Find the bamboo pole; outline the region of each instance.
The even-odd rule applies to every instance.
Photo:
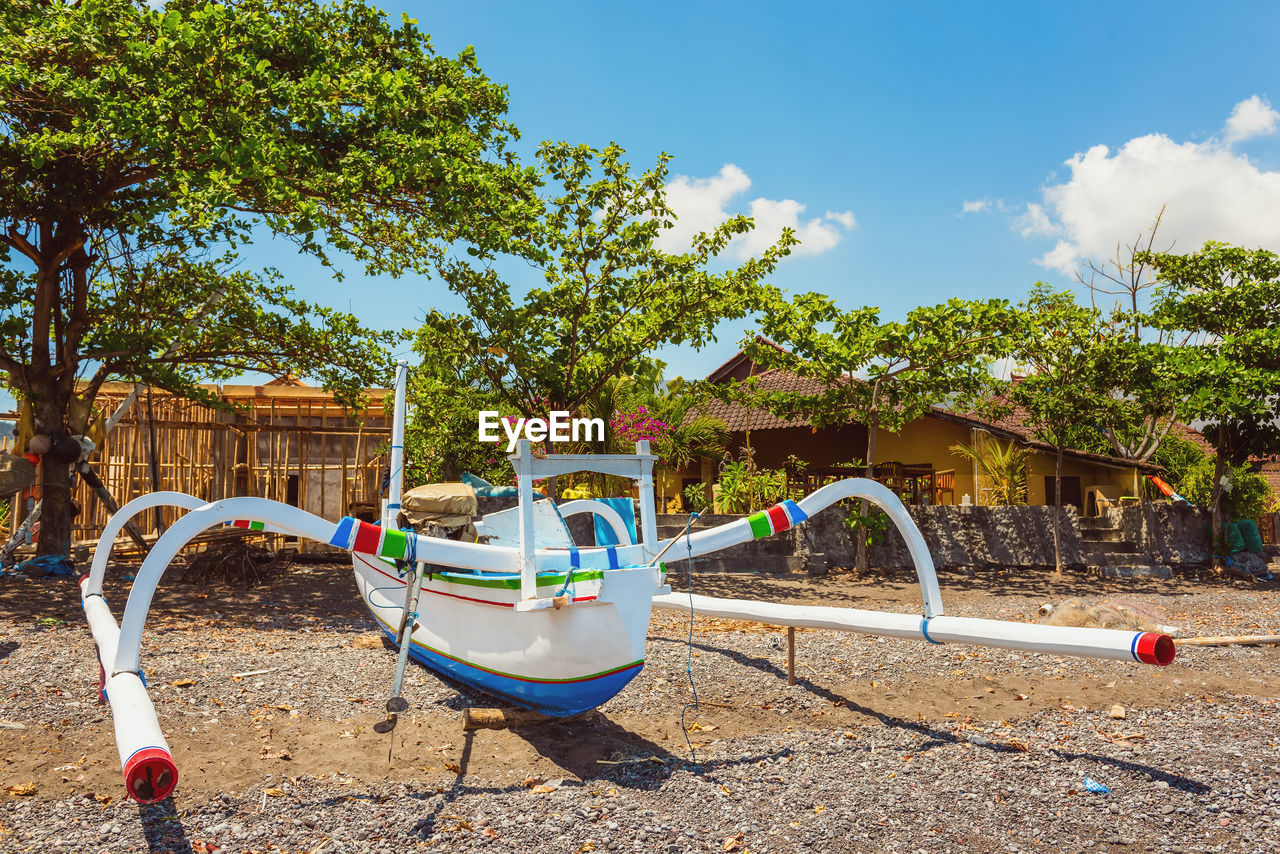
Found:
[[[788,685],[796,685],[795,668],[795,626],[787,626],[787,633],[788,652],[787,673],[787,677]]]
[[[1260,635],[1258,636],[1214,636],[1191,638],[1175,638],[1174,643],[1178,645],[1218,646],[1233,645],[1267,645],[1280,644],[1280,635]]]

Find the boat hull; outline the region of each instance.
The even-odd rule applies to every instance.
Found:
[[[652,597],[658,578],[655,570],[647,567],[572,573],[546,573],[539,576],[540,594],[561,594],[570,601],[563,608],[516,612],[514,605],[520,598],[518,574],[435,573],[424,579],[409,655],[428,668],[477,689],[547,715],[568,717],[597,707],[615,696],[642,668]],[[394,641],[402,614],[408,576],[402,577],[391,563],[358,553],[352,557],[356,580],[363,600],[384,633]]]

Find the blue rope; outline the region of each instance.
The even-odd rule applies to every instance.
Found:
[[[554,596],[558,597],[565,594],[568,589],[569,589],[573,574],[580,567],[573,566],[571,565],[566,572],[565,582],[562,586],[554,595]]]
[[[417,536],[415,531],[411,528],[402,528],[401,530],[409,536],[406,537],[407,543],[407,553],[405,559],[411,565],[416,563]]]
[[[686,673],[692,692],[693,699],[691,703],[686,703],[682,710],[680,722],[682,731],[689,749],[696,775],[701,776],[702,772],[696,757],[696,752],[691,742],[685,723],[687,713],[690,708],[699,709],[699,705],[692,666],[694,621],[693,596],[693,573],[694,567],[690,534],[690,530],[693,520],[701,517],[694,511],[687,522],[684,534],[686,540],[688,572],[688,593],[690,597],[689,624]]]

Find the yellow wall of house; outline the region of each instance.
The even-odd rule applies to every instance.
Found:
[[[952,445],[970,442],[970,428],[932,418],[923,418],[909,423],[899,435],[883,430],[878,431],[875,454],[875,462],[900,462],[906,465],[931,464],[935,471],[956,470],[955,496],[942,496],[942,502],[960,504],[964,494],[975,495],[972,467],[964,459],[953,454],[949,449]]]
[[[1123,496],[1140,494],[1135,488],[1135,477],[1136,471],[1135,467],[1114,468],[1064,456],[1062,473],[1064,477],[1076,476],[1080,478],[1081,500],[1087,503],[1087,491],[1090,486],[1109,485],[1116,487],[1118,494]],[[1028,504],[1052,504],[1054,498],[1052,485],[1045,482],[1046,477],[1052,478],[1055,474],[1056,458],[1054,454],[1036,452],[1028,459]]]
[[[908,424],[899,435],[882,429],[878,432],[875,456],[876,463],[931,464],[935,471],[955,470],[955,495],[942,497],[943,503],[960,504],[967,493],[975,504],[986,503],[986,477],[976,477],[973,464],[949,450],[953,445],[962,444],[977,447],[994,440],[1005,446],[1008,440],[996,439],[985,431],[931,417],[925,417]],[[751,433],[757,465],[763,468],[781,468],[788,454],[794,454],[815,469],[845,463],[865,452],[862,428],[856,425],[813,431],[808,429],[766,430]],[[1117,495],[1135,495],[1135,469],[1111,467],[1077,458],[1064,457],[1063,475],[1079,477],[1083,502],[1090,486],[1113,485]],[[1054,454],[1036,451],[1029,456],[1027,476],[1028,504],[1044,504],[1052,502],[1052,491],[1046,496],[1044,477],[1054,475]],[[706,472],[698,463],[673,476],[668,489],[669,497],[679,490],[679,478],[704,478],[716,470],[714,462]],[[742,442],[742,434],[733,434],[730,446],[737,452]]]
[[[949,450],[953,445],[964,444],[974,447],[993,440],[989,433],[962,425],[927,417],[910,423],[897,435],[881,429],[877,438],[876,458],[878,462],[896,461],[905,464],[932,464],[936,472],[950,468],[956,470],[955,504],[961,503],[964,495],[968,493],[975,504],[985,503],[986,477],[975,477],[973,464]],[[1079,476],[1082,502],[1090,485],[1113,485],[1121,495],[1135,495],[1135,468],[1115,468],[1077,458],[1064,457],[1063,476]],[[1036,505],[1053,503],[1052,488],[1046,493],[1044,478],[1055,473],[1055,456],[1047,453],[1032,452],[1027,462],[1027,503]],[[950,499],[944,495],[943,503],[951,503]],[[995,440],[1005,445],[1008,440]]]

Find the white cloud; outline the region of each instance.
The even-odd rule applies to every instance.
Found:
[[[716,176],[709,178],[691,178],[687,176],[677,176],[665,186],[667,204],[676,213],[678,218],[673,228],[662,233],[656,242],[659,248],[669,252],[687,251],[694,236],[700,232],[709,231],[730,217],[727,207],[730,200],[749,189],[751,182],[746,173],[734,164],[725,164]]]
[[[1098,144],[1066,161],[1071,176],[1066,182],[1042,188],[1043,203],[1031,203],[1011,218],[1011,226],[1025,237],[1058,235],[1060,239],[1054,247],[1035,260],[1044,267],[1071,274],[1087,259],[1102,260],[1113,255],[1118,244],[1130,244],[1149,228],[1158,213],[1165,208],[1156,242],[1161,248],[1174,243],[1177,251],[1195,251],[1207,240],[1218,240],[1251,247],[1273,246],[1280,231],[1280,171],[1261,170],[1231,148],[1235,141],[1275,131],[1280,117],[1256,96],[1236,104],[1222,138],[1200,142],[1177,142],[1160,133],[1133,138],[1116,150]]]
[[[971,201],[967,200],[963,202],[961,215],[975,213],[987,212],[991,207],[991,201],[988,197],[980,199]]]
[[[1251,97],[1236,104],[1227,122],[1226,131],[1226,140],[1228,144],[1256,137],[1275,133],[1280,125],[1280,113],[1271,108],[1270,104],[1255,94]]]
[[[1042,205],[1034,203],[1029,203],[1021,214],[1014,216],[1011,220],[1012,225],[1023,237],[1036,236],[1050,236],[1055,234],[1059,231],[1050,220]]]
[[[678,217],[675,227],[662,233],[656,242],[659,248],[669,252],[687,251],[695,234],[713,229],[737,213],[732,202],[750,188],[751,182],[746,173],[734,164],[725,164],[717,175],[707,178],[676,177],[666,185],[667,202]],[[759,254],[776,242],[785,227],[793,228],[801,242],[792,252],[797,255],[823,253],[837,245],[845,232],[858,226],[852,211],[826,211],[824,216],[804,219],[805,205],[792,199],[774,200],[761,197],[750,201],[747,213],[755,220],[755,228],[747,234],[731,241],[727,250],[728,256],[743,259]]]
[[[856,218],[851,211],[837,212],[827,211],[825,215],[825,219],[836,222],[848,229],[856,228],[857,223]]]

